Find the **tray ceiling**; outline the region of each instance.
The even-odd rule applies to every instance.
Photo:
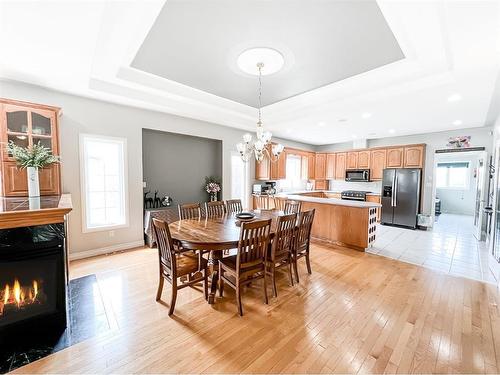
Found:
[[[285,65],[281,72],[263,78],[263,105],[268,105],[353,76],[402,59],[404,55],[393,34],[375,1],[334,1],[312,0],[275,1],[234,0],[175,0],[166,2],[132,62],[132,67],[233,101],[255,107],[257,106],[257,78],[240,71],[235,63],[238,55],[246,49],[254,47],[273,47],[284,55]]]

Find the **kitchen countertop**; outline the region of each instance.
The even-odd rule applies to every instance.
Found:
[[[360,201],[346,200],[334,198],[329,198],[313,197],[294,194],[287,194],[281,193],[276,195],[277,197],[281,197],[299,201],[310,202],[325,204],[344,206],[360,208],[366,208],[381,207],[381,204],[373,202]]]

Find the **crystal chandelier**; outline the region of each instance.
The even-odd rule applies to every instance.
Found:
[[[236,145],[237,149],[240,154],[243,161],[247,162],[251,159],[253,154],[257,162],[261,162],[264,158],[267,155],[271,161],[277,161],[283,151],[284,146],[280,144],[275,144],[271,146],[272,133],[264,130],[261,119],[261,111],[262,103],[261,105],[262,87],[262,68],[264,67],[264,63],[260,62],[256,64],[259,74],[259,94],[258,119],[256,133],[256,140],[252,143],[252,135],[248,133],[243,135],[243,142],[241,142]]]

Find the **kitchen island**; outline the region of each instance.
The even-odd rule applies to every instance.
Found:
[[[358,250],[363,251],[368,248],[371,247],[376,237],[376,226],[377,208],[381,207],[380,203],[370,202],[345,200],[334,198],[328,198],[309,196],[302,194],[277,194],[275,198],[282,199],[286,199],[302,201],[302,211],[315,209],[315,216],[311,235],[314,239],[336,244]]]

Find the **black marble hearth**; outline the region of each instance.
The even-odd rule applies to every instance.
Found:
[[[53,337],[29,337],[29,341],[21,342],[10,348],[3,349],[0,355],[0,374],[5,373],[56,352],[108,330],[109,326],[101,295],[97,286],[97,281],[95,275],[91,275],[76,279],[70,281],[68,291],[68,325],[65,331]]]

